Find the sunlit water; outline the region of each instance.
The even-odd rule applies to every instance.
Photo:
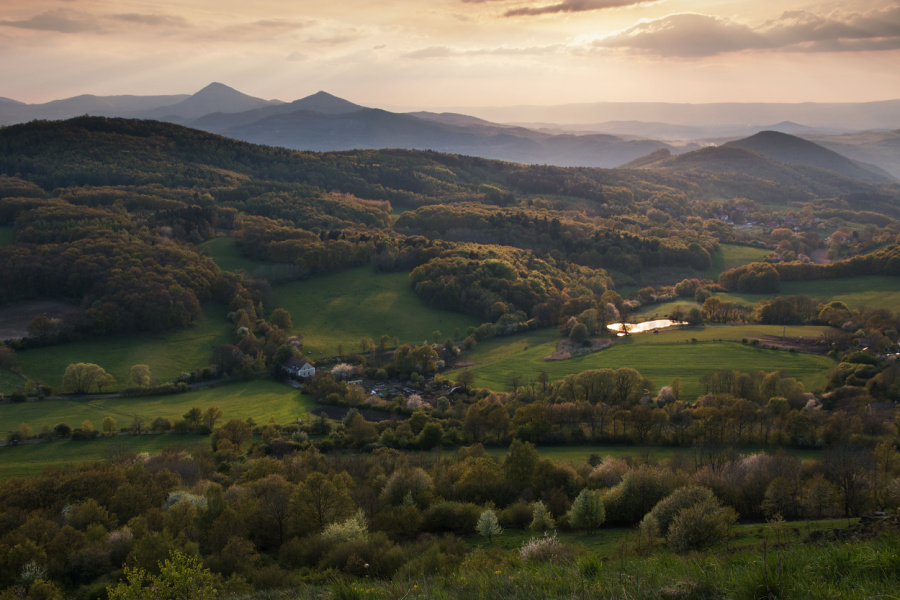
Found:
[[[669,327],[673,325],[681,324],[681,322],[675,321],[668,319],[659,319],[635,324],[625,323],[624,325],[628,333],[631,334],[646,332]],[[616,331],[618,336],[622,336],[626,335],[623,331],[623,323],[614,323],[607,326],[611,331]]]

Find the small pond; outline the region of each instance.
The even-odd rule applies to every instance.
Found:
[[[622,336],[626,335],[623,331],[623,324],[628,334],[632,334],[646,332],[669,327],[673,325],[683,324],[682,322],[665,319],[659,319],[637,323],[614,323],[607,326],[611,331],[616,331],[618,336]]]

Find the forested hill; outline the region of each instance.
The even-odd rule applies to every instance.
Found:
[[[217,298],[254,316],[263,294],[198,254],[195,245],[225,232],[235,237],[244,256],[289,267],[291,278],[365,265],[381,270],[413,270],[417,292],[429,303],[494,321],[504,316],[519,323],[556,324],[570,299],[601,294],[614,284],[646,283],[654,267],[669,278],[707,268],[719,243],[735,240],[735,230],[721,219],[723,215],[749,220],[803,222],[833,216],[882,225],[897,213],[898,186],[869,184],[836,175],[824,182],[818,174],[780,166],[735,174],[702,151],[674,159],[704,164],[703,168],[619,170],[533,166],[455,155],[399,150],[306,153],[250,144],[171,124],[152,121],[83,117],[61,122],[36,121],[0,129],[0,225],[12,226],[14,243],[0,250],[0,301],[49,297],[68,300],[84,308],[87,328],[97,333],[177,327],[194,321],[206,299]],[[798,237],[795,253],[811,247],[812,240]],[[395,222],[390,212],[404,212]]]

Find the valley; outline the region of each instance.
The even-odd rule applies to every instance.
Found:
[[[436,597],[497,592],[500,573],[513,572],[501,597],[576,595],[565,581],[580,578],[594,585],[631,573],[645,582],[641,598],[672,597],[650,571],[702,586],[695,567],[730,573],[709,597],[726,597],[757,576],[739,566],[778,543],[778,559],[806,589],[820,589],[796,561],[825,562],[830,551],[889,553],[896,536],[867,533],[851,544],[808,546],[799,541],[869,527],[871,513],[895,506],[900,475],[897,434],[900,243],[900,187],[888,173],[788,134],[762,133],[726,145],[705,147],[608,146],[627,168],[568,167],[498,161],[460,153],[473,147],[359,149],[293,150],[285,139],[267,138],[259,123],[301,121],[284,103],[260,103],[228,93],[248,138],[288,147],[262,146],[171,123],[106,116],[32,122],[0,128],[0,307],[7,338],[0,347],[0,507],[14,518],[0,526],[0,580],[8,589],[33,569],[44,569],[53,589],[88,599],[118,593],[129,563],[151,570],[166,557],[227,591],[229,598],[262,599],[274,588],[296,596],[397,597],[399,588],[421,585]],[[360,132],[359,118],[390,124],[385,144],[412,140],[410,119],[423,118],[435,129],[496,126],[453,117],[384,115],[321,94],[294,107],[336,144],[333,127]],[[169,104],[172,119],[222,124],[234,116],[203,117],[201,97]],[[634,324],[659,318],[684,324],[617,338],[609,323]],[[505,128],[490,134],[554,146],[557,136]],[[848,598],[883,592],[893,580],[875,577]],[[564,136],[595,157],[600,136]],[[301,380],[286,368],[315,370]],[[335,116],[324,126],[315,109]],[[674,509],[684,525],[664,520]],[[889,532],[895,517],[878,517]]]

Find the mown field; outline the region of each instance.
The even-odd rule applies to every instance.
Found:
[[[729,244],[721,244],[716,253],[712,256],[712,260],[710,268],[702,272],[702,277],[716,281],[721,272],[741,265],[760,261],[772,251],[769,250]]]
[[[802,381],[809,391],[824,386],[827,373],[835,364],[833,359],[822,356],[765,349],[742,344],[741,339],[769,335],[796,337],[816,337],[825,330],[821,327],[748,326],[710,326],[662,330],[657,334],[636,334],[610,348],[560,361],[545,361],[544,357],[553,353],[559,338],[555,330],[543,330],[509,338],[500,338],[481,343],[462,357],[470,366],[466,367],[475,375],[475,385],[499,391],[507,390],[510,371],[523,375],[525,381],[533,381],[540,371],[546,371],[553,381],[561,379],[566,375],[590,369],[632,367],[653,381],[657,389],[668,384],[675,377],[681,377],[685,398],[692,399],[704,393],[699,381],[701,375],[710,374],[722,369],[778,371]],[[461,369],[448,374],[452,379]]]
[[[49,466],[98,461],[104,460],[106,454],[113,446],[137,453],[146,452],[152,454],[157,453],[167,447],[178,444],[192,445],[197,444],[209,445],[209,437],[197,434],[153,434],[151,435],[105,437],[87,441],[60,440],[48,443],[32,443],[0,447],[0,479],[30,476],[38,474]]]
[[[235,271],[242,270],[250,274],[265,263],[242,256],[235,240],[229,236],[224,236],[211,239],[198,245],[198,251],[210,257],[218,265],[220,269],[227,271]]]
[[[478,325],[479,321],[469,316],[430,308],[416,295],[408,279],[408,273],[378,274],[368,267],[364,267],[272,287],[273,304],[289,311],[293,319],[294,331],[304,337],[304,350],[314,358],[318,355],[336,356],[338,343],[343,345],[344,352],[358,352],[361,338],[377,340],[382,335],[397,336],[401,343],[431,343],[433,331],[440,331],[442,339],[455,336],[457,329],[462,336],[470,325]]]
[[[174,381],[181,373],[208,366],[214,346],[233,343],[232,326],[225,317],[227,310],[222,304],[205,305],[202,319],[194,327],[155,334],[145,334],[99,338],[86,341],[26,350],[18,353],[18,361],[24,374],[32,379],[43,381],[55,388],[59,388],[67,365],[82,362],[98,364],[115,377],[117,382],[109,391],[130,386],[130,368],[137,363],[150,365],[152,376],[160,382]]]
[[[11,246],[14,242],[14,230],[12,226],[0,226],[0,247]]]
[[[290,386],[268,379],[259,379],[194,390],[183,394],[135,398],[102,398],[85,400],[65,399],[49,399],[18,404],[10,403],[0,406],[0,435],[16,429],[24,422],[38,433],[44,424],[51,427],[64,422],[76,428],[85,420],[89,420],[99,430],[104,417],[110,416],[122,427],[128,426],[136,416],[143,418],[146,425],[159,416],[175,422],[194,406],[204,410],[213,405],[223,409],[223,420],[251,418],[260,425],[271,420],[283,424],[306,418],[308,410],[315,406],[311,399]]]
[[[781,282],[778,294],[755,294],[735,293],[717,294],[721,299],[746,304],[755,304],[761,299],[779,296],[804,295],[826,301],[842,301],[851,309],[863,306],[871,308],[887,309],[896,312],[900,306],[900,278],[883,276],[866,276],[851,278],[797,282]]]

